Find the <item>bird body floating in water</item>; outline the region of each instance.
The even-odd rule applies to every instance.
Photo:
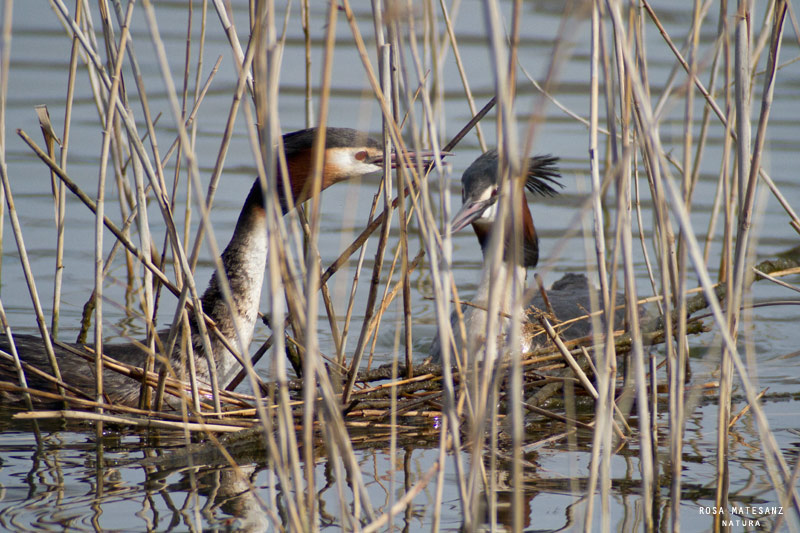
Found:
[[[231,239],[220,256],[230,287],[234,317],[225,302],[216,270],[201,299],[203,310],[215,323],[217,328],[227,339],[235,340],[237,325],[243,348],[248,349],[253,336],[267,261],[268,242],[264,196],[260,182],[256,180],[249,192],[240,213]],[[364,133],[349,128],[326,128],[325,151],[321,188],[326,188],[343,180],[380,171],[385,163],[381,144]],[[289,194],[285,193],[282,176],[278,173],[276,182],[278,195],[284,215],[293,205],[308,199],[312,193],[312,148],[318,129],[312,128],[283,135],[283,142],[288,172]],[[81,345],[73,344],[65,347],[57,344],[54,347],[63,383],[81,391],[91,398],[95,398],[96,384],[94,363],[75,354],[74,349],[86,353]],[[137,406],[140,392],[140,382],[107,368],[103,374],[104,394],[109,403]],[[14,335],[15,345],[24,367],[47,372],[51,367],[41,337],[29,335]],[[215,363],[219,384],[224,387],[236,374],[241,366],[216,335],[211,335],[212,358]],[[128,365],[144,367],[147,353],[134,343],[103,345],[104,354]],[[192,344],[196,358],[196,376],[207,384],[210,376],[205,351],[196,323],[191,320]],[[26,371],[29,388],[52,391],[56,385],[35,371]],[[17,373],[8,357],[0,357],[0,379],[17,382]],[[178,347],[168,358],[177,373],[183,359]],[[405,161],[413,162],[432,154],[408,152]],[[9,353],[11,348],[4,336],[0,342],[0,350]],[[22,396],[1,393],[8,400],[19,401]],[[403,164],[393,155],[390,165]],[[163,332],[158,335],[165,341],[168,333]]]

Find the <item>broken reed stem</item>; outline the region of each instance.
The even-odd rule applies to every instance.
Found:
[[[51,321],[51,331],[54,338],[58,338],[58,327],[60,314],[61,292],[64,266],[63,262],[66,215],[66,186],[58,180],[56,188],[56,261],[53,286],[53,313]],[[71,46],[65,110],[60,155],[60,166],[65,169],[67,168],[71,127],[71,120],[73,109],[79,45],[77,39],[74,35],[71,40]],[[76,0],[75,12],[76,22],[80,24],[83,4]]]
[[[6,203],[8,207],[8,213],[16,243],[24,275],[34,309],[36,319],[53,375],[60,382],[61,376],[44,316],[23,237],[21,227],[14,202],[5,159],[5,145],[0,150],[0,178],[2,182]],[[63,388],[58,385],[59,394],[63,395]]]

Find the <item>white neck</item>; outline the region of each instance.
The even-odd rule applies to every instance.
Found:
[[[241,212],[232,237],[222,254],[221,259],[231,293],[231,308],[226,304],[217,274],[214,273],[202,299],[204,312],[212,318],[220,331],[241,353],[244,358],[249,356],[248,349],[254,333],[267,261],[268,242],[265,213],[262,205],[259,184],[255,183]],[[238,372],[240,365],[223,344],[212,335],[211,340],[213,357],[216,362],[219,385],[225,387]],[[195,331],[193,347],[203,353],[203,343]],[[201,369],[205,371],[205,362],[198,362]]]
[[[515,283],[518,287],[520,296],[524,288],[526,276],[525,266],[515,265],[502,261],[494,273],[485,260],[481,279],[475,296],[471,301],[472,305],[464,308],[464,318],[467,337],[468,354],[471,360],[481,360],[485,358],[488,341],[487,334],[489,297],[493,290],[498,294],[499,298],[496,312],[501,315],[497,320],[494,330],[494,339],[501,338],[508,334],[510,323],[508,316],[522,317],[522,311],[521,298],[514,299]],[[456,339],[460,337],[456,329]],[[497,349],[492,351],[497,354]]]

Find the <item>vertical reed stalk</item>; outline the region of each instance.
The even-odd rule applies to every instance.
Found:
[[[275,49],[274,23],[271,17],[272,7],[262,3],[253,20],[251,42],[240,73],[240,85],[248,76],[250,62],[257,58],[254,68],[261,80],[255,93],[256,112],[259,117],[265,118],[261,131],[256,131],[254,119],[249,105],[243,106],[248,132],[248,137],[258,172],[258,178],[266,193],[268,248],[268,274],[272,298],[271,305],[273,324],[283,324],[284,310],[284,299],[281,277],[285,275],[285,255],[282,236],[285,232],[282,226],[281,209],[274,191],[275,179],[268,179],[267,168],[270,176],[275,176],[276,154],[272,148],[280,140],[276,108],[278,83],[279,51]],[[275,336],[273,361],[278,389],[278,408],[268,412],[260,399],[256,405],[263,428],[270,459],[284,490],[293,490],[298,497],[286,499],[289,522],[293,529],[302,529],[308,522],[302,485],[303,478],[300,472],[298,446],[296,441],[294,424],[289,406],[285,360],[282,356],[285,351],[284,336],[279,334]],[[258,384],[251,361],[245,358],[247,374],[256,396],[260,397]],[[285,160],[280,163],[283,169],[282,174],[286,177]],[[235,29],[231,26],[228,31],[235,34]],[[272,421],[277,417],[277,425]],[[271,389],[270,398],[274,395]]]
[[[611,295],[615,293],[608,285],[608,273],[606,269],[606,256],[602,200],[603,190],[601,185],[597,136],[599,108],[599,88],[600,56],[607,57],[604,51],[605,40],[603,36],[601,20],[602,8],[599,2],[594,2],[592,10],[592,35],[590,77],[590,135],[589,158],[592,183],[593,227],[596,265],[600,284],[600,307],[606,311],[607,318],[614,315],[608,313],[611,308]],[[604,531],[608,526],[608,496],[610,488],[611,433],[610,426],[612,422],[616,372],[616,359],[610,343],[606,343],[606,348],[599,351],[600,359],[596,364],[600,373],[597,378],[598,384],[598,414],[593,440],[592,466],[588,491],[587,512],[584,523],[584,531],[591,529],[594,502],[593,493],[598,474],[598,462],[602,459],[600,472],[601,480],[601,513]],[[616,149],[616,118],[612,112],[615,108],[613,98],[609,98],[608,90],[612,79],[607,59],[603,63],[607,91],[606,100],[607,121],[611,139],[612,156],[616,162],[618,156]],[[611,327],[609,323],[606,330],[607,336]],[[621,77],[618,84],[624,83]]]
[[[203,0],[201,11],[200,32],[199,41],[197,49],[197,59],[195,70],[194,91],[193,96],[194,106],[190,116],[203,97],[204,93],[201,82],[204,61],[208,0]],[[184,226],[184,246],[188,248],[188,243],[190,224],[190,195],[187,189],[186,203],[187,205]],[[191,119],[191,130],[190,134],[192,149],[196,150],[197,129],[198,125],[197,121]],[[190,43],[191,40],[191,32],[189,32],[187,38]],[[190,59],[187,54],[187,74],[188,72],[188,63]],[[187,43],[187,52],[190,50],[188,41]],[[212,72],[216,72],[216,67]]]
[[[440,0],[440,6],[442,10],[442,14],[448,36],[448,42],[452,45],[454,57],[470,111],[473,116],[477,114],[473,96],[469,85],[461,56],[458,48],[455,34],[451,20],[446,5],[445,0]],[[476,124],[476,133],[481,151],[485,152],[487,148],[480,124]]]
[[[311,68],[312,63],[311,58],[311,36],[309,24],[309,8],[310,10],[309,0],[301,0],[301,23],[303,31],[304,40],[305,58],[304,64],[305,68],[305,124],[307,128],[314,124],[313,105],[313,92]]]
[[[644,357],[637,312],[629,312],[630,328],[633,345],[633,373],[635,378],[640,432],[640,464],[643,488],[644,519],[648,531],[654,528],[653,499],[657,481],[654,474],[654,457],[650,432],[650,418]],[[628,202],[630,172],[620,178],[620,190],[618,194],[618,219],[621,226],[622,250],[624,268],[625,290],[627,309],[633,311],[636,307],[636,289],[633,263],[629,208],[621,202]],[[609,12],[616,37],[619,69],[624,69],[624,74],[619,77],[626,82],[626,89],[630,86],[629,99],[623,104],[638,100],[644,101],[646,97],[628,48],[629,42],[621,18],[619,5],[609,3]],[[645,146],[650,148],[649,153],[656,157],[660,148],[647,136],[658,135],[655,129],[643,132],[643,139]],[[626,169],[630,168],[628,159],[630,152],[626,149],[629,137],[623,132],[623,158],[621,168]],[[643,106],[646,101],[638,103]]]
[[[410,215],[406,208],[406,199],[407,175],[404,167],[399,166],[397,170],[397,186],[399,202],[398,216],[399,220],[400,232],[401,274],[402,279],[404,328],[405,334],[404,342],[407,371],[406,377],[409,379],[413,377],[413,323],[411,315],[412,296],[410,282],[408,228],[408,219]],[[391,56],[392,88],[393,117],[396,123],[400,117],[399,66],[398,53],[397,49],[393,47]],[[396,46],[395,40],[392,39],[393,45]]]
[[[511,178],[520,175],[520,158],[518,153],[514,104],[514,78],[509,72],[510,61],[501,24],[498,2],[486,2],[484,12],[494,72],[494,84],[497,97],[497,121],[499,161],[498,166],[498,178],[501,192],[498,211],[499,220],[512,220],[510,237],[515,244],[512,250],[512,257],[519,258],[520,249],[519,202],[511,199],[520,197],[522,182]],[[493,341],[501,331],[497,313],[506,310],[501,307],[502,293],[511,293],[512,311],[511,326],[507,349],[511,359],[509,372],[512,398],[521,397],[521,376],[519,346],[520,310],[514,303],[522,296],[521,280],[514,272],[520,262],[512,258],[512,266],[502,266],[505,224],[495,225],[491,241],[489,256],[491,263],[489,271],[495,281],[490,284],[487,311],[486,339],[490,340],[486,345],[483,374],[480,379],[482,391],[478,399],[478,405],[489,405],[493,411],[497,409],[496,402],[485,402],[495,395],[495,388],[500,384],[491,379],[488,371],[499,358],[497,345]],[[512,527],[516,532],[522,529],[521,457],[520,445],[522,433],[521,405],[514,400],[511,405],[512,471]],[[473,438],[476,443],[482,443],[483,424],[476,423],[473,430]],[[510,269],[512,273],[502,280],[501,268]],[[488,496],[490,503],[496,498],[496,491],[490,490]],[[477,477],[473,476],[472,490],[477,493]],[[484,419],[480,409],[475,413],[477,421]],[[482,451],[477,447],[473,449],[474,457],[479,457]],[[493,395],[483,397],[490,389]],[[496,431],[495,427],[489,427],[493,435]],[[512,48],[511,57],[516,55]]]
[[[53,313],[51,319],[51,331],[54,338],[58,338],[58,328],[60,312],[62,280],[64,267],[63,260],[66,205],[66,187],[59,181],[56,187],[56,228],[57,232],[56,249],[56,260],[53,289]],[[79,48],[77,38],[73,35],[71,46],[63,131],[61,140],[60,165],[65,171],[67,167],[71,121],[74,99],[74,92],[77,68],[78,52]],[[76,23],[80,24],[80,20],[82,12],[82,0],[75,0],[75,13]]]
[[[306,319],[306,352],[303,361],[303,396],[305,405],[310,408],[314,403],[317,379],[322,379],[320,364],[319,344],[317,332],[318,302],[316,295],[320,282],[320,266],[317,252],[320,223],[320,194],[322,186],[323,161],[325,149],[325,138],[329,106],[331,78],[338,6],[330,4],[328,13],[324,53],[322,63],[321,84],[318,115],[318,130],[313,144],[310,176],[311,182],[311,209],[310,232],[308,243],[309,252],[306,258],[306,300],[307,304]],[[315,484],[313,466],[313,453],[311,449],[314,414],[313,409],[307,409],[303,412],[305,456],[307,503],[309,525],[316,529],[317,522],[315,499]],[[353,515],[358,520],[358,504]],[[320,414],[320,421],[325,418]]]
[[[680,516],[683,439],[685,426],[685,408],[684,401],[686,370],[688,363],[687,315],[686,310],[688,285],[687,272],[687,256],[686,247],[683,242],[683,232],[679,233],[678,279],[676,297],[676,308],[678,312],[677,337],[677,357],[673,357],[674,352],[668,352],[668,372],[670,392],[669,397],[670,405],[669,414],[670,440],[669,444],[671,476],[670,509],[672,531],[676,533],[680,530]],[[683,170],[682,191],[684,203],[688,210],[691,206],[692,190],[692,155],[694,119],[694,91],[692,81],[697,74],[697,55],[701,18],[701,7],[699,1],[695,1],[694,5],[692,25],[688,38],[690,42],[688,62],[689,67],[684,112],[683,153]]]

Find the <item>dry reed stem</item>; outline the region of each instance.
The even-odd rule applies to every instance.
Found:
[[[605,240],[603,232],[603,215],[601,204],[602,191],[599,174],[599,161],[597,133],[599,126],[599,82],[600,38],[600,1],[592,2],[591,23],[592,30],[591,37],[590,84],[589,163],[592,182],[593,222],[593,233],[595,240],[595,255],[601,287],[601,292],[604,303],[608,301],[607,274],[605,270]],[[608,425],[610,420],[609,402],[613,399],[614,386],[609,382],[614,378],[610,373],[610,369],[605,352],[601,352],[604,359],[598,362],[601,373],[597,375],[598,398],[596,423],[593,442],[589,474],[587,503],[584,524],[584,531],[588,531],[591,523],[594,509],[594,492],[598,478],[602,476],[603,495],[607,494],[607,488],[610,484],[609,472],[610,448],[608,441],[611,432],[603,431]],[[606,500],[604,495],[603,502],[603,515],[607,514]],[[600,455],[603,451],[603,469],[600,471]],[[609,79],[607,70],[605,79]],[[613,132],[613,119],[611,126]]]
[[[156,196],[162,198],[159,205],[167,223],[167,232],[176,256],[175,260],[178,264],[192,295],[192,300],[198,313],[197,325],[207,359],[207,366],[212,386],[215,411],[220,412],[219,392],[220,388],[218,381],[211,343],[201,312],[202,306],[182,244],[171,216],[171,209],[165,204],[162,196],[164,193],[162,177],[161,181],[162,187],[161,195],[157,192]],[[191,148],[178,105],[175,87],[171,76],[164,46],[161,40],[154,11],[149,1],[144,0],[143,4],[153,42],[156,49],[156,55],[167,90],[168,98],[175,122],[178,126],[181,141],[189,169],[189,178],[195,182],[195,191],[199,195],[199,173],[194,153]],[[221,288],[225,302],[232,309],[230,290],[219,258],[216,264]],[[199,202],[203,224],[209,225],[208,215],[200,198]],[[218,248],[213,238],[209,235],[209,245],[214,256],[218,258]],[[243,353],[241,341],[239,339],[239,349],[236,353]],[[236,323],[235,325],[236,337],[241,339]],[[154,142],[155,136],[151,134],[151,142]],[[161,160],[156,154],[156,162]],[[154,143],[153,148],[157,151]]]
[[[328,9],[328,15],[322,63],[321,85],[319,98],[318,119],[318,131],[313,144],[310,177],[312,181],[311,194],[311,229],[308,241],[308,248],[313,251],[307,255],[306,274],[306,335],[305,343],[307,348],[303,362],[303,375],[304,381],[303,394],[304,402],[307,408],[304,413],[304,435],[306,482],[308,497],[307,506],[311,514],[308,518],[313,523],[317,523],[316,516],[315,501],[313,497],[315,484],[313,466],[313,455],[310,449],[312,441],[312,429],[314,416],[313,405],[317,380],[324,381],[325,370],[321,365],[318,351],[317,320],[317,306],[316,291],[320,284],[321,267],[317,250],[321,215],[321,201],[319,197],[321,191],[326,129],[330,97],[331,78],[338,6],[331,4]],[[336,417],[337,411],[334,401],[329,397],[328,413],[333,415],[331,432],[341,428],[341,420]],[[358,497],[356,495],[354,517],[358,520],[359,514]],[[344,452],[352,458],[352,451],[346,446]],[[371,508],[366,504],[365,511],[371,516]],[[356,471],[356,483],[360,485],[361,480]],[[322,411],[318,416],[323,420],[325,416]]]
[[[1,300],[0,302],[0,322],[2,325],[8,342],[11,349],[11,354],[13,358],[13,362],[17,373],[20,386],[23,389],[27,389],[23,393],[23,399],[28,410],[33,411],[33,406],[31,396],[29,391],[26,376],[24,370],[14,343],[10,325],[8,323],[4,307]]]
[[[403,311],[405,334],[404,340],[406,359],[406,365],[408,369],[407,378],[413,377],[412,366],[413,355],[412,350],[413,342],[411,310],[412,298],[410,280],[410,274],[416,264],[416,259],[413,265],[409,265],[408,222],[411,212],[406,207],[406,198],[407,179],[405,170],[401,165],[397,172],[397,186],[399,202],[399,209],[398,214],[400,230],[400,253],[402,254],[401,269],[403,296]],[[392,79],[392,96],[394,119],[398,120],[400,113],[400,105],[399,54],[396,48],[398,43],[395,43],[391,55],[391,67],[390,72],[394,73]]]
[[[60,410],[62,411],[38,411],[27,413],[20,413],[14,416],[19,420],[52,419],[93,421],[99,424],[106,422],[147,429],[178,429],[196,432],[214,432],[223,433],[240,431],[241,428],[218,424],[171,422],[154,419],[141,419],[80,411]]]
[[[687,253],[680,233],[678,245],[678,272],[676,306],[678,312],[677,335],[677,354],[670,350],[668,359],[669,393],[669,419],[670,435],[669,442],[671,477],[671,499],[670,512],[673,531],[678,531],[680,526],[681,481],[683,458],[683,440],[686,420],[685,401],[685,387],[689,348],[688,344],[686,306],[687,308]],[[689,79],[686,83],[687,87],[684,110],[683,158],[682,165],[683,174],[682,185],[683,198],[688,210],[691,206],[693,185],[692,158],[694,115],[694,91],[690,80],[697,76],[698,66],[697,54],[700,28],[706,12],[701,12],[700,0],[696,0],[694,5],[692,25],[687,37],[689,44]],[[697,146],[698,154],[702,147],[702,139]],[[653,435],[657,437],[657,432],[653,430]],[[698,155],[694,164],[700,159]]]
[[[160,269],[151,262],[149,254],[142,253],[124,234],[113,222],[105,217],[104,224],[120,242],[130,251],[158,278],[160,283],[169,289],[174,295],[179,296],[180,292]],[[40,159],[56,172],[58,176],[67,186],[93,213],[96,208],[95,203],[63,172],[57,164],[35,144],[25,132],[18,130],[18,135],[27,143]],[[221,334],[214,326],[213,320],[203,314],[205,321],[212,329],[219,340],[225,344],[228,350],[236,356],[237,352],[227,339],[223,338]],[[197,310],[193,302],[187,302],[185,306],[191,310]]]
[[[343,7],[353,35],[373,92],[381,108],[381,112],[386,119],[389,126],[389,131],[392,142],[398,154],[403,160],[400,164],[408,167],[408,163],[405,146],[399,133],[399,128],[392,118],[392,112],[382,91],[367,56],[363,40],[356,24],[354,16],[347,0],[343,0]],[[345,385],[343,396],[343,403],[347,403],[348,398],[353,386],[357,369],[360,363],[366,343],[366,339],[360,339],[352,359],[347,381]],[[438,155],[434,159],[435,165],[441,176],[442,168],[441,158],[436,136],[432,134],[433,150]],[[412,168],[412,183],[420,183],[420,177],[416,169]],[[415,139],[415,149],[419,147],[418,139]],[[425,100],[426,93],[422,91],[423,103]],[[423,179],[422,183],[423,189],[427,181]],[[424,76],[419,76],[419,79],[424,79]],[[412,127],[414,123],[412,119]]]
[[[515,198],[525,198],[520,193],[521,182],[514,184],[511,178],[520,174],[516,126],[516,118],[513,111],[514,85],[515,76],[510,72],[516,67],[514,46],[507,47],[504,36],[497,2],[487,2],[484,8],[484,14],[494,70],[494,84],[497,101],[498,140],[500,196],[498,214],[502,221],[510,216],[514,246],[512,252],[514,257],[520,258],[520,203],[511,199],[513,193]],[[486,325],[486,339],[494,339],[501,329],[497,314],[501,304],[502,293],[511,292],[512,308],[516,314],[520,312],[519,306],[512,304],[521,297],[522,287],[515,274],[505,279],[500,276],[505,223],[494,229],[487,259],[491,269],[483,275],[490,274],[494,281],[489,285],[488,304],[488,319]],[[472,430],[474,455],[478,457],[483,446],[484,431],[488,429],[492,436],[491,449],[496,449],[496,439],[497,402],[493,401],[497,393],[500,379],[490,379],[490,365],[486,364],[480,377]],[[511,402],[511,412],[513,516],[512,522],[515,530],[520,530],[522,522],[521,475],[522,471],[520,446],[522,434],[522,410],[518,402]],[[521,375],[519,347],[520,323],[518,316],[513,316],[507,350],[511,355],[510,376],[512,397],[521,397]],[[496,510],[495,463],[492,459],[490,466],[489,507]],[[479,487],[478,469],[473,468],[470,477],[471,502],[476,510]],[[499,355],[495,343],[488,343],[485,353],[485,361],[495,361]],[[487,429],[483,424],[486,414],[482,406],[490,406],[490,424]],[[479,519],[474,510],[471,520]],[[491,521],[495,520],[493,511]]]
[[[653,497],[656,479],[654,471],[656,467],[653,460],[652,437],[649,431],[650,419],[644,357],[637,314],[631,312],[628,317],[630,321],[631,336],[633,341],[633,371],[635,378],[640,428],[649,428],[639,432],[640,442],[640,462],[643,490],[644,521],[648,529],[653,529]],[[623,228],[619,235],[624,264],[625,292],[628,305],[634,309],[636,299],[635,276],[633,269],[632,246],[630,229],[630,216],[623,203],[628,196],[630,172],[623,171],[618,199],[618,228]],[[609,14],[615,34],[616,52],[620,55],[617,66],[620,70],[620,79],[625,81],[626,94],[622,101],[627,105],[622,110],[630,121],[629,106],[633,96],[629,90],[638,88],[640,81],[635,74],[637,71],[633,60],[630,56],[631,50],[627,48],[629,44],[621,17],[619,5],[609,5]],[[623,153],[627,153],[626,148],[629,137],[623,128]],[[614,276],[610,293],[614,294],[616,277]],[[626,159],[622,169],[631,168]],[[616,359],[611,353],[606,355],[609,360]],[[637,96],[641,99],[647,98],[642,92]]]
[[[175,226],[170,214],[169,208],[164,202],[166,197],[164,193],[165,185],[161,166],[157,165],[154,169],[138,136],[131,112],[126,107],[122,100],[117,99],[116,103],[119,113],[128,135],[128,139],[132,144],[142,164],[145,172],[155,192],[155,196],[167,227],[168,233],[176,250],[176,268],[179,264],[184,273],[189,273],[183,252],[177,237]],[[53,0],[56,7],[70,29],[79,40],[90,60],[90,74],[94,73],[106,89],[110,88],[112,84],[96,51],[96,45],[92,43],[94,34],[90,31],[88,39],[84,33],[69,16],[68,11],[61,0]],[[142,103],[145,119],[156,162],[160,162],[152,122],[147,104],[145,93],[142,86],[137,84]],[[190,273],[186,279],[194,297],[195,308],[200,309],[199,302]],[[209,345],[208,336],[202,320],[198,320],[200,331],[205,344]],[[135,73],[137,68],[136,61],[130,61]],[[137,82],[141,81],[141,76],[135,76]]]
[[[66,209],[66,187],[59,181],[56,187],[56,224],[57,228],[56,245],[56,261],[53,288],[53,315],[51,319],[51,332],[55,339],[58,335],[58,325],[60,313],[61,291],[64,267],[63,262]],[[73,37],[71,46],[64,121],[61,143],[60,158],[61,167],[66,168],[67,163],[70,137],[71,119],[74,101],[74,92],[77,68],[78,51],[79,49],[77,39]],[[76,18],[80,18],[82,10],[80,1],[76,0]]]
[[[440,5],[442,12],[443,19],[448,38],[448,42],[452,46],[454,59],[456,63],[461,81],[470,111],[473,116],[477,114],[477,112],[468,80],[465,71],[450,16],[444,0],[440,0]],[[479,124],[477,124],[475,129],[481,152],[485,152],[487,148],[483,134]]]
[[[283,310],[280,304],[283,300],[278,279],[279,275],[285,277],[286,251],[279,236],[285,233],[280,215],[281,210],[273,191],[275,183],[267,178],[267,172],[280,165],[284,177],[286,165],[281,149],[278,150],[278,160],[276,164],[272,146],[279,143],[276,103],[277,91],[277,77],[275,73],[280,61],[279,51],[275,49],[274,23],[270,6],[261,3],[260,9],[251,20],[251,26],[254,30],[250,48],[256,49],[253,68],[260,81],[254,96],[257,114],[264,130],[256,132],[250,108],[246,104],[243,108],[247,120],[250,145],[257,165],[260,182],[267,192],[267,221],[270,254],[268,254],[270,280],[273,295],[272,310],[280,317]],[[303,479],[292,418],[289,411],[287,390],[279,385],[276,418],[274,422],[272,413],[265,413],[263,405],[256,406],[261,410],[259,415],[268,444],[269,456],[273,458],[281,485],[288,487],[300,487]],[[305,499],[299,497],[287,503],[293,527],[301,527],[308,521]],[[286,381],[284,361],[282,357],[274,357],[278,380],[281,385]],[[283,353],[283,337],[279,336],[275,345],[275,353]],[[273,391],[269,395],[274,403]],[[252,382],[253,372],[248,372]],[[262,119],[267,114],[268,120]]]
[[[5,159],[5,144],[0,151],[0,177],[2,181],[8,212],[17,246],[23,271],[34,308],[37,322],[44,344],[46,352],[54,377],[60,382],[61,376],[56,358],[53,349],[52,342],[49,336],[44,316],[23,238],[14,202]],[[63,388],[59,385],[59,393],[63,395]]]
[[[715,320],[722,329],[720,330],[725,348],[731,355],[734,366],[741,379],[743,387],[748,398],[754,404],[755,393],[742,361],[729,334],[726,329],[724,316],[717,300],[713,295],[712,286],[689,221],[688,216],[676,191],[671,180],[664,180],[665,190],[668,194],[673,211],[679,222],[681,228],[686,234],[689,254],[711,306]],[[784,497],[784,484],[778,480],[776,469],[779,467],[784,476],[788,475],[783,457],[779,452],[777,446],[771,433],[765,415],[761,409],[754,407],[754,413],[763,443],[768,451],[765,455],[766,463],[775,488],[782,497]],[[645,104],[642,108],[646,131],[656,132],[652,128],[652,116],[648,107]],[[640,102],[647,103],[643,96],[643,92],[636,78],[632,78],[634,93]],[[627,55],[622,55],[628,64],[631,60]],[[655,134],[651,139],[657,143],[659,138]],[[796,498],[795,491],[789,492]],[[655,153],[661,153],[659,149]]]
[[[103,394],[104,386],[102,357],[103,351],[103,325],[102,314],[104,270],[103,265],[103,232],[105,187],[107,167],[114,122],[116,102],[119,97],[121,79],[120,75],[128,40],[130,20],[133,12],[133,4],[129,4],[124,23],[121,26],[121,35],[112,77],[112,84],[109,90],[108,103],[106,109],[106,122],[103,131],[103,136],[100,159],[95,216],[95,268],[94,272],[95,288],[95,351],[96,401],[101,405],[104,399]],[[98,435],[102,435],[102,419],[99,418],[97,427]],[[102,405],[97,410],[98,414],[103,414]]]

